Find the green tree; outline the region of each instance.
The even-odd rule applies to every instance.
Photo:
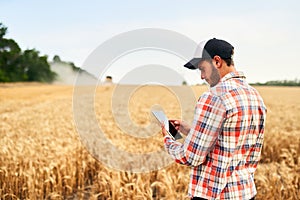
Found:
[[[6,82],[27,81],[31,81],[50,82],[54,80],[57,74],[51,71],[49,63],[47,61],[47,56],[39,56],[39,52],[34,49],[22,51],[17,43],[12,39],[8,39],[4,37],[7,32],[7,28],[0,21],[0,82]]]
[[[0,21],[0,38],[3,38],[4,36],[7,32],[7,27],[5,27]]]
[[[34,49],[30,49],[32,50],[26,50],[23,52],[22,59],[21,59],[23,64],[25,73],[28,81],[29,81],[50,82],[54,80],[56,76],[56,74],[55,73],[51,71],[49,63],[47,61],[47,56],[39,56],[39,52]]]
[[[8,82],[9,81],[18,81],[22,75],[22,71],[23,73],[22,67],[19,62],[21,53],[21,50],[17,43],[12,39],[8,39],[4,38],[5,33],[6,35],[7,28],[0,23],[0,81]]]
[[[57,55],[56,54],[53,58],[53,62],[62,62],[59,56]]]

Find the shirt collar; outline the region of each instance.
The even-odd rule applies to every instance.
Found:
[[[244,79],[246,78],[243,72],[237,71],[233,71],[235,72],[231,72],[225,75],[221,80],[222,81],[226,81],[232,78],[239,78]]]

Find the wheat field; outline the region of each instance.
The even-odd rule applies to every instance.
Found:
[[[158,170],[136,173],[113,169],[96,159],[82,143],[76,127],[73,110],[73,87],[69,86],[51,85],[35,83],[27,84],[20,83],[16,84],[0,84],[0,199],[188,199],[187,193],[189,178],[189,168],[173,163]],[[268,109],[265,139],[261,161],[255,175],[255,180],[258,191],[257,199],[300,199],[300,87],[257,87],[264,99]],[[170,118],[180,118],[184,114],[193,112],[194,106],[192,102],[187,109],[182,109],[179,104],[180,99],[167,88],[159,86],[145,86],[131,91],[130,98],[124,104],[118,104],[118,98],[113,97],[116,86],[99,86],[95,91],[95,115],[99,125],[111,143],[123,151],[139,153],[152,152],[163,148],[162,138],[159,133],[159,126],[153,126],[153,135],[148,138],[142,138],[132,137],[116,124],[114,117],[116,115],[120,116],[121,122],[129,127],[133,124],[138,127],[146,127],[153,122],[149,113],[152,106],[158,104],[164,109]],[[207,88],[203,86],[193,86],[192,90],[196,99]],[[125,93],[133,86],[122,86],[121,90]],[[127,113],[131,121],[121,119]],[[180,90],[187,90],[188,86],[182,86]],[[125,164],[127,158],[122,158]],[[187,116],[187,121],[192,119]],[[110,159],[115,159],[113,154]]]

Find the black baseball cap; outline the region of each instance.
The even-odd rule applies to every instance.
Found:
[[[198,63],[203,60],[208,59],[210,59],[217,55],[221,57],[223,59],[230,59],[233,54],[234,47],[229,43],[223,40],[222,40],[214,38],[202,42],[198,44],[197,48],[194,55],[194,56],[195,57],[183,66],[189,69],[197,69],[198,67]]]

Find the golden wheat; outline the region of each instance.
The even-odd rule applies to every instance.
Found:
[[[133,173],[118,171],[110,169],[92,157],[81,143],[75,127],[72,110],[72,87],[38,84],[1,84],[0,89],[0,190],[0,199],[7,199],[188,199],[187,192],[189,177],[189,168],[174,163],[160,170],[146,173]],[[258,87],[268,107],[267,124],[265,132],[265,142],[262,154],[262,159],[255,176],[258,192],[257,199],[299,199],[300,181],[300,88],[274,87]],[[162,139],[159,133],[159,127],[155,128],[156,135],[148,139],[139,139],[128,136],[115,123],[111,105],[112,97],[115,87],[103,86],[97,88],[96,93],[95,113],[100,126],[113,144],[124,150],[139,153],[155,151],[162,147]],[[171,118],[179,118],[183,112],[193,112],[194,105],[190,104],[190,110],[181,111],[178,99],[166,88],[150,86],[140,88],[131,95],[127,105],[131,123],[144,127],[150,124],[149,111],[154,104],[160,104]],[[198,86],[192,88],[196,98],[207,88]],[[115,134],[120,136],[116,140]],[[120,112],[124,112],[120,106]]]

